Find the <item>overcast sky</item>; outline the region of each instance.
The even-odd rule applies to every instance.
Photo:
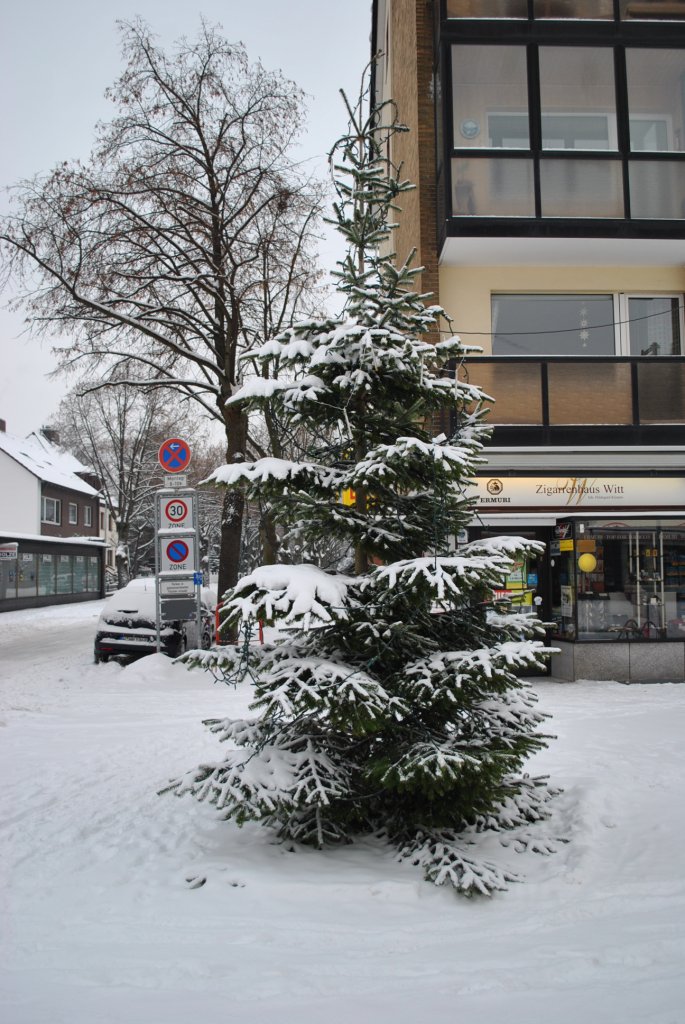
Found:
[[[371,0],[255,0],[204,0],[196,6],[186,0],[120,0],[102,4],[89,0],[16,0],[4,3],[0,19],[0,183],[3,188],[35,173],[51,169],[60,160],[88,157],[96,120],[109,118],[112,108],[102,95],[121,68],[116,20],[142,16],[166,45],[182,35],[195,36],[201,15],[211,22],[221,24],[228,40],[244,42],[251,60],[259,58],[267,69],[279,68],[308,94],[309,128],[301,153],[323,165],[324,156],[347,123],[339,92],[340,87],[353,97],[370,52]],[[7,420],[7,431],[22,436],[48,421],[68,385],[62,379],[46,380],[53,364],[48,345],[24,334],[23,316],[0,310],[0,418]]]

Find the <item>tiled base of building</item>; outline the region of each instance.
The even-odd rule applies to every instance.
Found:
[[[552,677],[563,681],[573,681],[582,679],[611,680],[622,682],[685,682],[685,642],[647,642],[571,643],[555,640],[552,645],[559,649],[559,653],[553,656],[551,670]]]

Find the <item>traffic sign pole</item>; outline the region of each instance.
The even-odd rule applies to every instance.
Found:
[[[196,583],[196,575],[199,567],[198,520],[196,496],[194,491],[185,489],[186,479],[185,473],[191,461],[191,448],[183,438],[172,437],[165,440],[159,448],[158,461],[167,476],[167,486],[175,491],[163,490],[158,492],[155,507],[155,561],[157,604],[157,651],[161,650],[161,622],[165,606],[184,619],[194,597],[194,607],[198,640],[201,646],[202,634],[201,609],[201,589]],[[193,590],[187,594],[191,582]]]

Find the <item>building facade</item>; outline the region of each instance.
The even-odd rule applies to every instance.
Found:
[[[104,596],[104,561],[105,541],[100,529],[100,501],[97,489],[84,478],[89,472],[75,458],[57,447],[41,434],[20,438],[7,433],[0,420],[0,611],[94,599]]]
[[[553,674],[562,678],[685,679],[685,17],[685,0],[374,0],[375,98],[393,98],[411,131],[396,137],[392,157],[418,188],[406,196],[395,242],[400,256],[417,245],[424,290],[433,292],[465,343],[482,348],[460,370],[492,396],[487,464],[477,482],[478,513],[469,534],[517,533],[545,541],[547,554],[535,564],[520,566],[502,590],[554,624],[553,642],[563,652],[555,658]]]

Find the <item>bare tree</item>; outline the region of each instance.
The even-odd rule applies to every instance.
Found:
[[[87,163],[67,163],[14,189],[15,206],[2,229],[9,273],[18,275],[19,305],[27,310],[33,326],[71,339],[59,350],[62,367],[112,365],[114,374],[135,362],[148,388],[151,371],[162,385],[190,397],[224,426],[227,463],[262,453],[250,444],[247,415],[235,404],[226,405],[241,377],[240,353],[298,316],[317,276],[313,257],[314,231],[321,203],[321,187],[305,177],[287,154],[303,120],[302,94],[291,82],[248,61],[243,46],[231,44],[204,22],[196,41],[181,40],[169,55],[159,48],[146,24],[138,20],[120,25],[126,69],[108,93],[118,110],[114,119],[98,126],[93,154]],[[226,493],[222,518],[219,586],[222,592],[236,581],[244,501],[240,491]],[[138,371],[123,379],[138,385]]]
[[[61,444],[79,457],[97,476],[104,501],[116,524],[118,539],[116,562],[118,585],[123,587],[130,574],[138,574],[143,563],[154,560],[154,550],[150,547],[154,536],[154,493],[162,484],[163,474],[157,460],[159,446],[169,434],[172,422],[188,432],[193,428],[183,422],[168,391],[154,387],[150,392],[125,384],[91,387],[85,382],[71,392],[61,404],[49,426],[58,432]]]

